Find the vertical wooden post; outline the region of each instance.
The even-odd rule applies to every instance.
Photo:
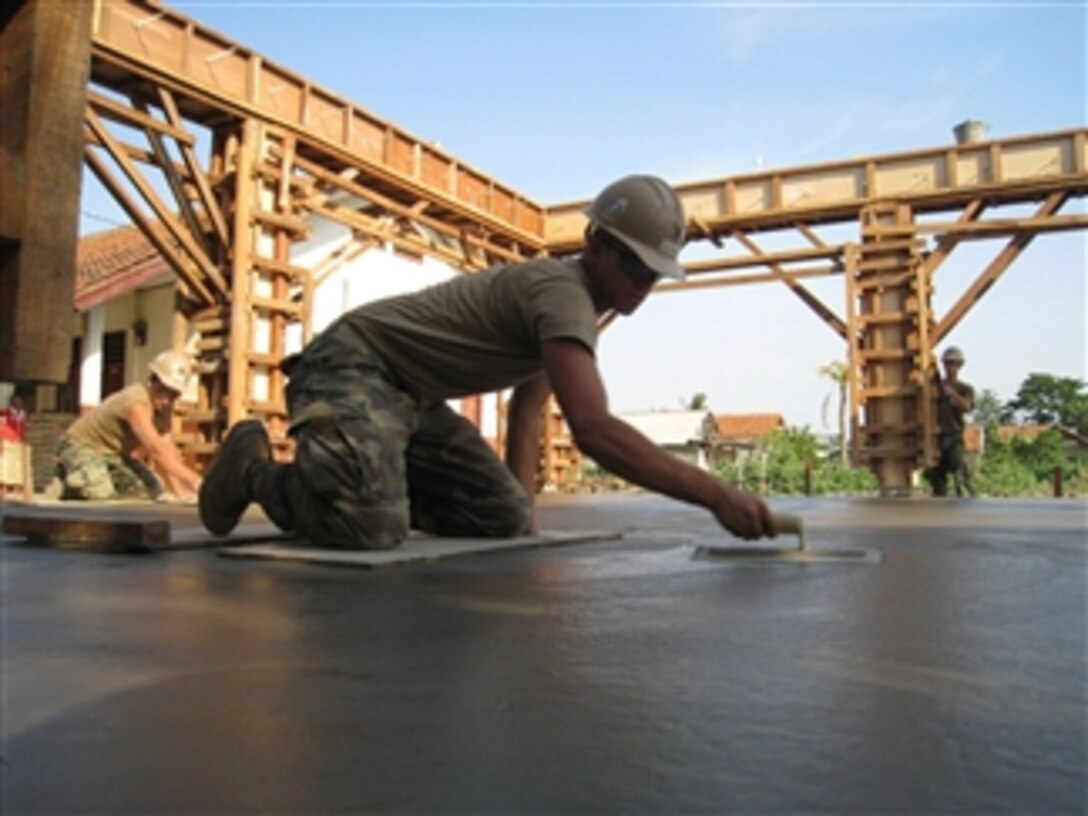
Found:
[[[83,145],[83,118],[86,105],[93,18],[96,4],[5,0],[0,37],[3,68],[0,72],[0,293],[0,381],[64,381],[68,375],[72,336],[72,293],[74,285]]]
[[[257,141],[260,136],[258,123],[248,118],[242,125],[242,137],[234,154],[235,172],[235,191],[233,221],[234,253],[231,264],[231,284],[230,329],[228,347],[227,406],[227,423],[229,427],[245,417],[249,385],[248,356],[251,343],[250,320],[250,281],[251,261],[254,249],[255,234],[251,219],[254,191],[253,167],[257,150]]]
[[[847,378],[849,406],[849,448],[850,462],[854,467],[860,464],[859,448],[860,444],[859,426],[860,422],[859,387],[859,370],[860,362],[858,353],[859,331],[857,316],[858,307],[856,279],[859,249],[856,243],[848,243],[844,248],[845,278],[845,319],[847,330]],[[848,441],[843,439],[841,443],[844,447]]]
[[[862,429],[865,460],[878,479],[884,495],[902,495],[911,493],[913,474],[922,448],[918,433],[920,382],[917,359],[924,353],[919,347],[920,323],[929,320],[928,286],[918,288],[919,243],[912,232],[896,230],[897,236],[889,239],[880,227],[912,225],[914,215],[909,205],[894,201],[871,204],[861,211],[862,242],[855,283],[862,326],[857,343],[862,376],[861,401],[864,409]]]

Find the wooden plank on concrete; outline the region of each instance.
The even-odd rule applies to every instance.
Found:
[[[7,515],[3,521],[3,532],[7,535],[25,538],[33,545],[85,550],[110,553],[147,553],[170,546],[170,523],[164,520],[128,520],[93,518],[79,518],[68,516],[31,516]]]

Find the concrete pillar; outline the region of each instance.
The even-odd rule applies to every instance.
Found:
[[[101,387],[103,367],[103,339],[105,331],[105,304],[93,308],[86,314],[82,348],[82,354],[80,376],[80,390],[78,400],[80,411],[88,410],[101,403]]]

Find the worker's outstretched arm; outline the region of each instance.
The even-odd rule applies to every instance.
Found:
[[[186,491],[190,491],[194,495],[199,488],[201,476],[185,465],[176,446],[168,435],[160,433],[154,424],[150,410],[145,405],[137,403],[130,407],[127,414],[127,419],[134,433],[155,464],[159,466],[167,477],[167,481],[176,494],[184,496]]]
[[[758,497],[736,488],[718,478],[667,453],[638,431],[609,412],[606,393],[592,352],[577,341],[557,340],[545,342],[543,352],[546,372],[564,415],[580,450],[604,468],[629,481],[656,492],[707,508],[723,527],[739,537],[749,539],[775,535],[774,521],[769,509]]]

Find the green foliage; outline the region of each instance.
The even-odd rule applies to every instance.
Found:
[[[985,452],[973,481],[979,495],[1000,496],[1052,496],[1055,470],[1060,473],[1063,485],[1065,495],[1083,495],[1088,484],[1088,454],[1067,451],[1060,433],[1052,428],[1032,440],[1015,437],[1009,442],[1001,441],[991,429],[987,433]]]
[[[874,476],[867,470],[845,466],[839,460],[825,460],[819,441],[807,427],[801,428],[792,427],[785,430],[776,430],[764,436],[758,448],[748,456],[740,467],[735,463],[725,464],[718,469],[721,476],[749,490],[767,494],[804,494],[806,487],[806,469],[811,466],[811,490],[813,495],[844,494],[870,494],[876,492],[878,485]]]
[[[1043,423],[1056,422],[1078,430],[1082,433],[1088,432],[1088,396],[1085,392],[1085,383],[1079,379],[1043,373],[1033,372],[1023,381],[1015,398],[1006,404],[1007,412],[1031,422]]]
[[[820,467],[814,467],[812,491],[813,495],[865,495],[878,493],[879,483],[876,477],[869,469],[852,467],[843,464],[838,460],[820,462]]]
[[[974,420],[985,429],[994,426],[1001,422],[1003,407],[1001,400],[993,389],[983,389],[976,398],[974,412]]]
[[[719,475],[744,489],[767,495],[804,494],[806,489],[806,465],[810,463],[811,495],[875,495],[879,490],[878,480],[868,469],[847,466],[835,458],[828,459],[815,436],[805,427],[772,432],[763,437],[757,448],[738,463],[725,463],[718,468]],[[1052,496],[1055,470],[1060,473],[1064,495],[1075,496],[1088,494],[1088,454],[1069,449],[1058,430],[1050,430],[1029,441],[1018,437],[1006,443],[997,437],[995,424],[987,429],[985,453],[973,471],[972,482],[978,496]]]
[[[685,408],[692,411],[701,410],[707,410],[707,395],[703,392],[696,392],[686,404],[682,402]]]

